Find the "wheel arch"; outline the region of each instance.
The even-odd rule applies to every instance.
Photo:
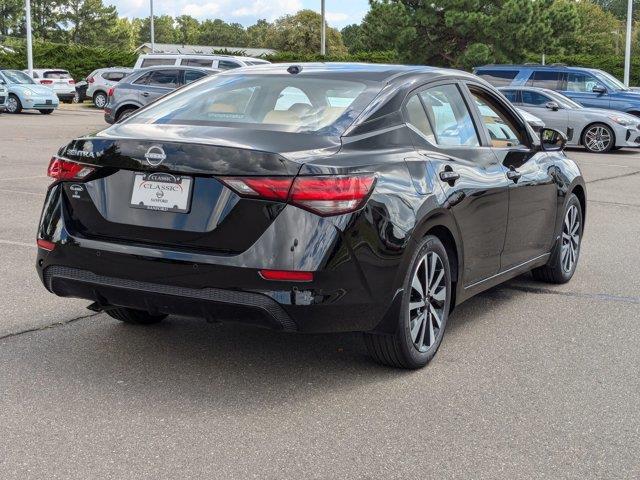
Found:
[[[571,193],[575,194],[579,201],[581,206],[582,213],[583,229],[586,222],[586,214],[587,210],[586,199],[586,193],[585,189],[583,185],[578,183],[571,189]]]
[[[118,117],[123,111],[128,109],[135,110],[141,108],[140,106],[134,103],[127,103],[123,105],[122,105],[117,108],[115,113],[114,118],[118,118]]]

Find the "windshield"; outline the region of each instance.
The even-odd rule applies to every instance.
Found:
[[[17,70],[2,70],[2,72],[7,79],[9,83],[14,84],[36,84],[29,76],[24,73]]]
[[[622,90],[624,91],[629,90],[625,85],[616,78],[610,74],[601,70],[594,70],[594,73],[597,78],[605,84],[608,88],[616,90]]]
[[[220,75],[180,90],[129,119],[127,123],[190,125],[242,127],[255,129],[340,136],[382,88],[379,84],[368,84],[360,81],[340,80],[312,76],[280,75],[273,74],[255,75],[239,73],[231,75]]]

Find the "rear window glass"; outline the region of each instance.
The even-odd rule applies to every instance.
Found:
[[[70,79],[71,77],[68,71],[48,71],[43,73],[43,78],[52,79]]]
[[[165,65],[174,65],[175,63],[175,59],[173,58],[145,58],[142,63],[141,67],[143,68],[152,66]]]
[[[360,81],[348,81],[287,75],[253,75],[240,74],[217,76],[178,91],[127,121],[138,123],[216,126],[233,126],[265,130],[323,134],[328,135],[341,135],[379,91],[382,86],[377,83],[368,84]]]
[[[517,76],[518,72],[517,70],[482,70],[477,72],[477,75],[490,83],[495,86],[506,86],[510,85],[513,79]]]

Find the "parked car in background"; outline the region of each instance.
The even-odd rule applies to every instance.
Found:
[[[588,151],[600,153],[623,147],[640,147],[640,118],[632,115],[613,110],[586,108],[560,93],[550,90],[531,87],[500,87],[501,92],[516,106],[542,119],[546,127],[555,129],[566,134],[568,145],[583,145]]]
[[[536,116],[520,108],[516,108],[516,109],[527,123],[529,124],[537,135],[539,135],[541,130],[545,127],[544,121]]]
[[[88,75],[86,79],[88,87],[86,92],[86,96],[92,99],[95,106],[100,109],[104,108],[108,100],[108,90],[125,77],[132,73],[134,69],[123,67],[110,67],[95,70]]]
[[[59,100],[55,93],[49,88],[43,85],[38,84],[28,75],[18,70],[4,69],[0,69],[0,84],[5,85],[8,91],[8,97],[6,103],[6,111],[10,113],[19,113],[23,110],[37,110],[43,114],[50,114],[59,106]]]
[[[113,123],[131,114],[136,110],[169,93],[180,87],[202,78],[219,72],[219,70],[207,68],[163,66],[165,67],[152,67],[141,69],[126,77],[115,86],[110,88],[108,95],[108,102],[105,108],[105,120],[109,123]]]
[[[496,87],[511,86],[525,86],[550,89],[561,93],[585,107],[610,109],[624,112],[640,117],[640,92],[625,87],[623,83],[608,73],[602,70],[553,64],[548,66],[538,65],[489,65],[475,68],[475,73]]]
[[[6,103],[8,96],[8,90],[5,85],[0,84],[0,112],[4,112],[6,108]]]
[[[85,79],[81,81],[76,83],[75,87],[76,93],[76,95],[74,99],[74,103],[81,103],[88,99],[87,94],[88,84]]]
[[[61,101],[65,103],[72,103],[75,96],[75,82],[67,70],[59,69],[33,69],[33,79],[38,83],[47,87],[51,88]],[[22,71],[28,74],[28,71],[24,70]]]
[[[203,67],[225,70],[255,65],[269,64],[270,62],[259,58],[238,56],[218,55],[178,54],[168,54],[157,53],[153,54],[141,54],[134,65],[134,69],[146,68],[146,67],[166,65],[182,66]]]

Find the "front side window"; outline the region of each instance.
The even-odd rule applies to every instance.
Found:
[[[567,91],[576,92],[587,92],[591,93],[594,87],[603,86],[595,77],[590,74],[582,73],[569,73],[567,79]]]
[[[419,94],[424,104],[429,119],[434,131],[435,141],[439,146],[479,146],[479,139],[473,122],[465,101],[456,85],[441,85],[424,90]]]
[[[158,87],[171,88],[176,88],[179,84],[179,71],[175,69],[171,70],[159,70],[152,72],[148,82],[149,85]]]
[[[525,143],[526,134],[518,123],[497,100],[493,99],[485,92],[478,90],[472,90],[471,93],[477,106],[484,125],[488,132],[493,147],[498,148],[502,148],[516,146]]]
[[[560,81],[563,73],[556,71],[549,71],[539,70],[534,72],[532,79],[529,80],[529,85],[540,88],[544,88],[552,90],[558,90],[560,86]]]
[[[382,88],[379,83],[312,77],[299,77],[291,75],[256,75],[238,74],[234,75],[217,75],[207,80],[182,89],[129,120],[133,123],[221,126],[234,126],[264,130],[341,135]]]
[[[538,92],[533,91],[523,90],[522,93],[522,103],[528,106],[539,107],[544,106],[552,100],[548,97]]]

